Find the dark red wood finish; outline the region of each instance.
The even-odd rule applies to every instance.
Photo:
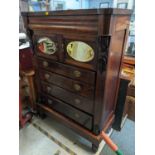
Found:
[[[60,63],[48,60],[49,59],[42,59],[38,58],[37,61],[38,67],[41,68],[45,69],[51,72],[54,72],[55,73],[63,76],[66,77],[80,81],[93,85],[95,84],[95,72],[89,71],[90,70],[85,70],[81,68],[78,68],[73,66],[67,65]],[[77,77],[76,75],[76,71],[80,72],[80,76]]]
[[[34,69],[33,68],[32,59],[33,55],[32,50],[29,46],[28,48],[22,49],[19,50],[19,58],[20,68],[22,71],[26,71]]]
[[[41,70],[39,71],[41,80],[45,81],[62,88],[72,92],[79,95],[86,97],[92,100],[94,99],[94,86],[92,85],[86,84],[82,82],[77,81],[63,76],[50,72],[43,70]],[[80,87],[79,88],[79,90],[76,90],[76,86]]]
[[[88,112],[92,114],[93,112],[93,99],[83,97],[69,91],[65,91],[67,90],[61,88],[54,85],[51,85],[47,83],[42,82],[42,91],[45,92],[45,93],[55,97],[67,103],[79,108],[80,109],[86,111],[84,112]]]
[[[92,128],[92,116],[85,113],[75,108],[74,108],[71,106],[53,97],[47,95],[43,96],[45,97],[45,103],[44,101],[45,105],[46,105],[59,112],[65,116],[66,116],[71,119],[87,128],[87,129],[91,130]]]
[[[116,97],[118,92],[119,76],[123,52],[125,47],[127,38],[131,11],[122,9],[92,9],[88,10],[73,10],[49,12],[47,17],[44,12],[24,13],[22,14],[25,22],[25,26],[32,41],[35,52],[34,58],[36,71],[36,78],[38,105],[38,110],[54,116],[61,122],[65,124],[78,133],[92,142],[97,147],[102,138],[99,135],[102,130],[108,129],[111,125],[114,118],[114,113],[116,101]],[[83,41],[93,48],[95,55],[93,60],[85,63],[76,61],[69,57],[66,51],[66,46],[71,41]],[[43,37],[48,37],[54,40],[58,46],[56,54],[51,55],[39,54],[36,43],[37,39]],[[79,117],[74,117],[73,112],[78,113]],[[87,121],[86,126],[83,122]]]

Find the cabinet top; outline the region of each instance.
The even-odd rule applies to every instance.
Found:
[[[23,17],[24,16],[61,16],[59,15],[63,16],[76,15],[74,16],[79,15],[98,15],[102,14],[109,15],[131,15],[131,13],[132,11],[128,9],[117,9],[111,8],[108,8],[104,9],[85,9],[73,10],[53,11],[37,12],[23,12],[21,13]]]

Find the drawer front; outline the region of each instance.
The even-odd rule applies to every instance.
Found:
[[[92,99],[94,99],[94,89],[92,85],[85,84],[78,81],[73,80],[71,79],[57,74],[43,70],[40,70],[39,72],[41,80],[45,81],[58,86],[65,89],[77,94],[82,95],[80,96],[88,97]]]
[[[67,91],[61,88],[54,85],[50,85],[46,83],[42,82],[42,89],[44,93],[51,95],[54,97],[55,97],[73,106],[91,114],[93,113],[93,100],[77,95],[69,91]]]
[[[79,68],[71,66],[56,62],[48,60],[49,59],[39,59],[41,58],[37,59],[37,60],[39,67],[43,68],[58,74],[74,79],[80,81],[90,84],[94,85],[95,81],[95,72],[86,70]]]
[[[49,105],[48,106],[56,111],[61,113],[71,119],[77,122],[83,126],[90,130],[92,129],[92,117],[87,114],[83,113],[83,112],[76,109],[66,104],[61,101],[56,99],[49,96],[47,96],[45,97],[44,95],[45,100],[45,104]]]

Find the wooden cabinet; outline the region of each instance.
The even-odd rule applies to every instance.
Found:
[[[37,92],[37,104],[38,110],[53,116],[82,136],[93,142],[93,149],[98,147],[101,140],[100,133],[103,129],[105,131],[112,126],[111,125],[114,119],[115,102],[115,98],[117,94],[118,81],[119,77],[121,62],[126,43],[130,18],[131,10],[115,9],[92,9],[88,10],[79,10],[57,11],[45,13],[45,12],[22,13],[27,31],[31,40],[35,52],[34,57],[36,74]]]

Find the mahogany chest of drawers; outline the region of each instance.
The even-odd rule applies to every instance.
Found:
[[[118,80],[120,71],[122,55],[125,48],[130,18],[131,10],[115,9],[91,9],[87,10],[71,10],[63,11],[23,13],[22,14],[27,32],[31,39],[34,52],[34,59],[36,72],[37,110],[40,112],[54,116],[58,120],[72,129],[76,132],[89,140],[93,143],[93,150],[96,150],[101,140],[100,133],[102,130],[106,131],[111,125],[114,119],[114,113],[117,93],[118,91]]]

